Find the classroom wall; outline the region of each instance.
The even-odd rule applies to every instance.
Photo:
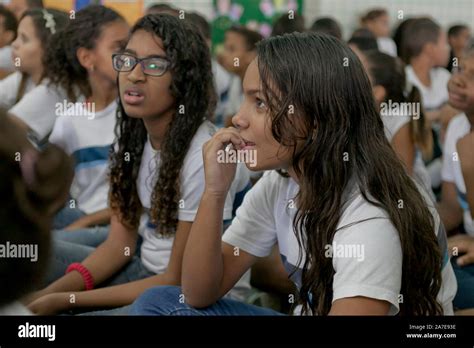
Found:
[[[454,23],[463,22],[474,27],[474,0],[360,0],[304,0],[304,12],[306,19],[306,25],[310,26],[315,19],[320,16],[334,16],[339,20],[343,28],[344,36],[348,38],[350,34],[358,25],[358,19],[362,13],[373,7],[383,7],[388,10],[392,18],[392,23],[395,27],[397,20],[398,10],[402,10],[405,17],[425,15],[429,15],[433,17],[443,26],[447,28]],[[212,0],[164,0],[159,2],[172,4],[185,10],[198,11],[206,17],[211,20],[213,11]],[[150,0],[144,0],[145,6],[149,6],[156,1]]]

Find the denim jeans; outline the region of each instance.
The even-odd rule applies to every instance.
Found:
[[[456,295],[454,299],[453,304],[455,308],[460,309],[474,308],[474,263],[466,266],[459,266],[456,261],[458,257],[453,257],[451,261],[458,285],[458,289]]]
[[[229,299],[221,299],[214,304],[206,308],[200,309],[196,309],[186,304],[183,298],[180,287],[174,286],[159,286],[147,290],[134,302],[129,311],[129,315],[166,316],[170,315],[173,316],[275,316],[283,314],[267,308],[260,307]]]
[[[45,286],[50,284],[63,276],[68,266],[72,263],[77,262],[81,262],[89,256],[107,237],[109,231],[109,227],[97,227],[88,229],[73,231],[54,231],[52,256],[46,278],[46,282]],[[135,254],[132,260],[107,281],[101,284],[100,287],[105,287],[127,283],[139,280],[155,275],[155,274],[144,267],[139,256]],[[127,314],[129,305],[121,308],[85,313],[88,315],[106,315]],[[141,243],[141,236],[137,244],[138,251]]]
[[[86,215],[86,213],[81,210],[77,208],[71,208],[67,205],[59,211],[55,216],[53,220],[53,224],[52,228],[55,229],[62,229],[66,227],[80,218]]]

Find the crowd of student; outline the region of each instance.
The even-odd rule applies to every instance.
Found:
[[[132,27],[113,9],[91,4],[73,15],[43,7],[41,1],[20,0],[0,9],[0,165],[3,179],[0,190],[5,198],[0,213],[3,245],[37,245],[39,251],[37,263],[23,258],[4,258],[0,264],[1,283],[0,314],[163,315],[253,315],[306,314],[447,315],[474,307],[474,46],[470,43],[470,27],[455,24],[447,33],[431,17],[410,18],[400,22],[391,39],[389,14],[383,9],[373,9],[361,18],[361,25],[345,43],[340,25],[332,18],[318,18],[307,30],[302,16],[285,14],[274,23],[270,39],[239,25],[227,29],[222,49],[212,56],[210,26],[202,16],[165,5],[153,5]],[[277,296],[283,305],[270,309],[248,303],[252,285]],[[219,151],[256,152],[256,163],[220,163]],[[358,247],[358,255],[327,254],[337,246]]]

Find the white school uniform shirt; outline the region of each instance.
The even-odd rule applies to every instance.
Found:
[[[429,111],[436,110],[442,107],[449,99],[447,87],[451,74],[446,69],[439,67],[431,69],[430,73],[431,85],[430,87],[425,86],[416,75],[411,65],[407,65],[405,69],[406,75],[408,82],[417,87],[420,91],[424,110]]]
[[[421,153],[417,149],[413,168],[413,173],[412,177],[427,191],[433,201],[436,201],[432,188],[432,185],[430,176],[423,161]],[[392,113],[389,115],[380,115],[384,125],[384,130],[386,137],[391,144],[393,138],[402,127],[410,123],[411,119],[411,115],[392,115]]]
[[[57,145],[74,158],[75,162],[75,173],[70,192],[71,198],[75,199],[77,207],[88,215],[108,207],[108,200],[109,182],[108,177],[110,149],[115,138],[114,129],[116,122],[116,116],[117,102],[115,101],[102,110],[94,113],[86,108],[83,103],[77,103],[58,116],[48,141]]]
[[[18,316],[33,315],[33,314],[29,309],[19,302],[14,302],[0,307],[0,316]]]
[[[23,96],[24,97],[7,112],[19,118],[28,125],[29,128],[35,133],[39,140],[47,139],[46,138],[52,130],[57,117],[56,108],[57,110],[58,105],[68,101],[67,95],[64,89],[53,85],[49,86],[49,82],[45,79],[37,86]],[[81,102],[85,99],[81,97],[77,100]]]
[[[474,223],[472,217],[472,211],[473,207],[469,207],[466,195],[467,194],[466,187],[461,167],[461,160],[457,154],[457,149],[456,145],[459,140],[471,131],[471,126],[467,117],[465,114],[460,114],[451,120],[446,133],[442,171],[441,173],[443,181],[454,183],[456,187],[458,201],[463,210],[463,221],[465,230],[469,235],[474,236]]]
[[[148,270],[157,274],[163,273],[167,268],[171,252],[174,237],[164,237],[156,233],[156,227],[150,221],[151,196],[159,172],[160,160],[160,152],[153,149],[148,138],[144,147],[137,183],[138,193],[144,212],[141,217],[139,233],[143,238],[141,249],[141,261]],[[180,174],[180,185],[181,203],[178,209],[178,220],[191,222],[195,219],[205,184],[202,151],[203,144],[210,139],[216,128],[211,122],[205,121],[198,129],[191,142],[190,147],[185,157]],[[249,182],[248,172],[243,164],[239,164],[235,178],[225,202],[223,221],[232,218],[232,208],[235,195],[246,188]]]
[[[400,293],[402,272],[402,253],[399,235],[385,211],[366,201],[355,186],[345,194],[346,199],[333,241],[334,252],[345,246],[352,246],[360,252],[344,257],[333,257],[333,267],[335,271],[333,283],[333,303],[336,299],[358,296],[363,296],[389,302],[391,306],[389,314],[393,315],[399,312],[398,297]],[[243,203],[237,211],[237,215],[232,224],[223,236],[223,241],[258,257],[267,257],[277,241],[282,260],[289,275],[294,271],[291,278],[299,289],[301,285],[301,269],[298,265],[299,248],[292,224],[296,211],[295,198],[299,188],[294,179],[281,177],[276,171],[266,173],[246,195]],[[443,247],[446,251],[444,257],[443,284],[438,297],[446,314],[453,314],[452,303],[457,287],[454,275],[447,252],[447,247]],[[442,245],[447,245],[445,234],[433,203],[428,203],[436,223],[436,232]],[[359,223],[351,224],[365,219],[372,219]],[[429,196],[425,195],[425,201],[430,202]]]
[[[12,57],[12,47],[10,46],[5,46],[0,48],[0,69],[9,70],[15,70],[14,63]]]
[[[395,42],[389,37],[381,37],[377,38],[377,44],[379,51],[387,54],[393,57],[397,57],[397,48]]]
[[[6,77],[0,81],[0,108],[7,110],[11,108],[15,105],[19,90],[22,78],[22,72],[16,71]],[[36,86],[29,75],[26,79],[25,89],[24,96],[29,92],[36,87]]]

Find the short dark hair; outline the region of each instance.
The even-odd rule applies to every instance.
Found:
[[[416,57],[422,52],[424,46],[429,43],[435,43],[438,41],[441,30],[440,26],[430,18],[424,17],[426,18],[416,18],[407,25],[402,38],[402,42],[401,46],[402,50],[401,57],[405,63],[409,64],[411,58]]]
[[[13,39],[15,39],[17,35],[17,32],[18,22],[13,12],[3,5],[0,5],[0,16],[4,16],[4,21],[3,25],[5,31],[11,31],[15,34]]]
[[[467,25],[459,24],[457,25],[451,26],[448,31],[448,36],[451,37],[459,35],[463,30],[469,30],[469,28]]]
[[[324,33],[330,35],[331,35],[339,39],[342,39],[342,31],[340,26],[338,22],[335,20],[329,17],[324,17],[316,20],[312,25],[310,29],[311,31]]]
[[[44,8],[43,0],[26,0],[27,5],[29,9],[36,8]]]
[[[189,22],[193,25],[194,25],[198,28],[205,39],[211,39],[211,27],[209,23],[204,17],[199,14],[195,12],[191,12],[193,13],[186,14],[185,19],[190,21]]]
[[[168,4],[162,3],[155,3],[147,8],[146,11],[147,14],[155,14],[166,13],[172,15],[177,16],[179,13],[178,9]]]
[[[288,14],[284,14],[277,19],[273,24],[273,28],[271,36],[275,36],[282,35],[287,33],[300,32],[304,32],[305,30],[304,17],[294,12],[294,18],[289,18]]]
[[[361,17],[361,21],[363,24],[369,21],[372,21],[380,17],[388,15],[388,11],[382,8],[377,8],[369,11],[363,16]]]
[[[233,26],[226,31],[228,32],[232,32],[236,33],[240,35],[245,39],[247,48],[248,51],[252,51],[256,49],[256,44],[263,39],[263,36],[259,33],[242,26]]]
[[[376,39],[375,38],[365,37],[351,37],[348,42],[349,46],[351,44],[355,46],[360,50],[363,51],[367,51],[378,50],[378,44]]]

